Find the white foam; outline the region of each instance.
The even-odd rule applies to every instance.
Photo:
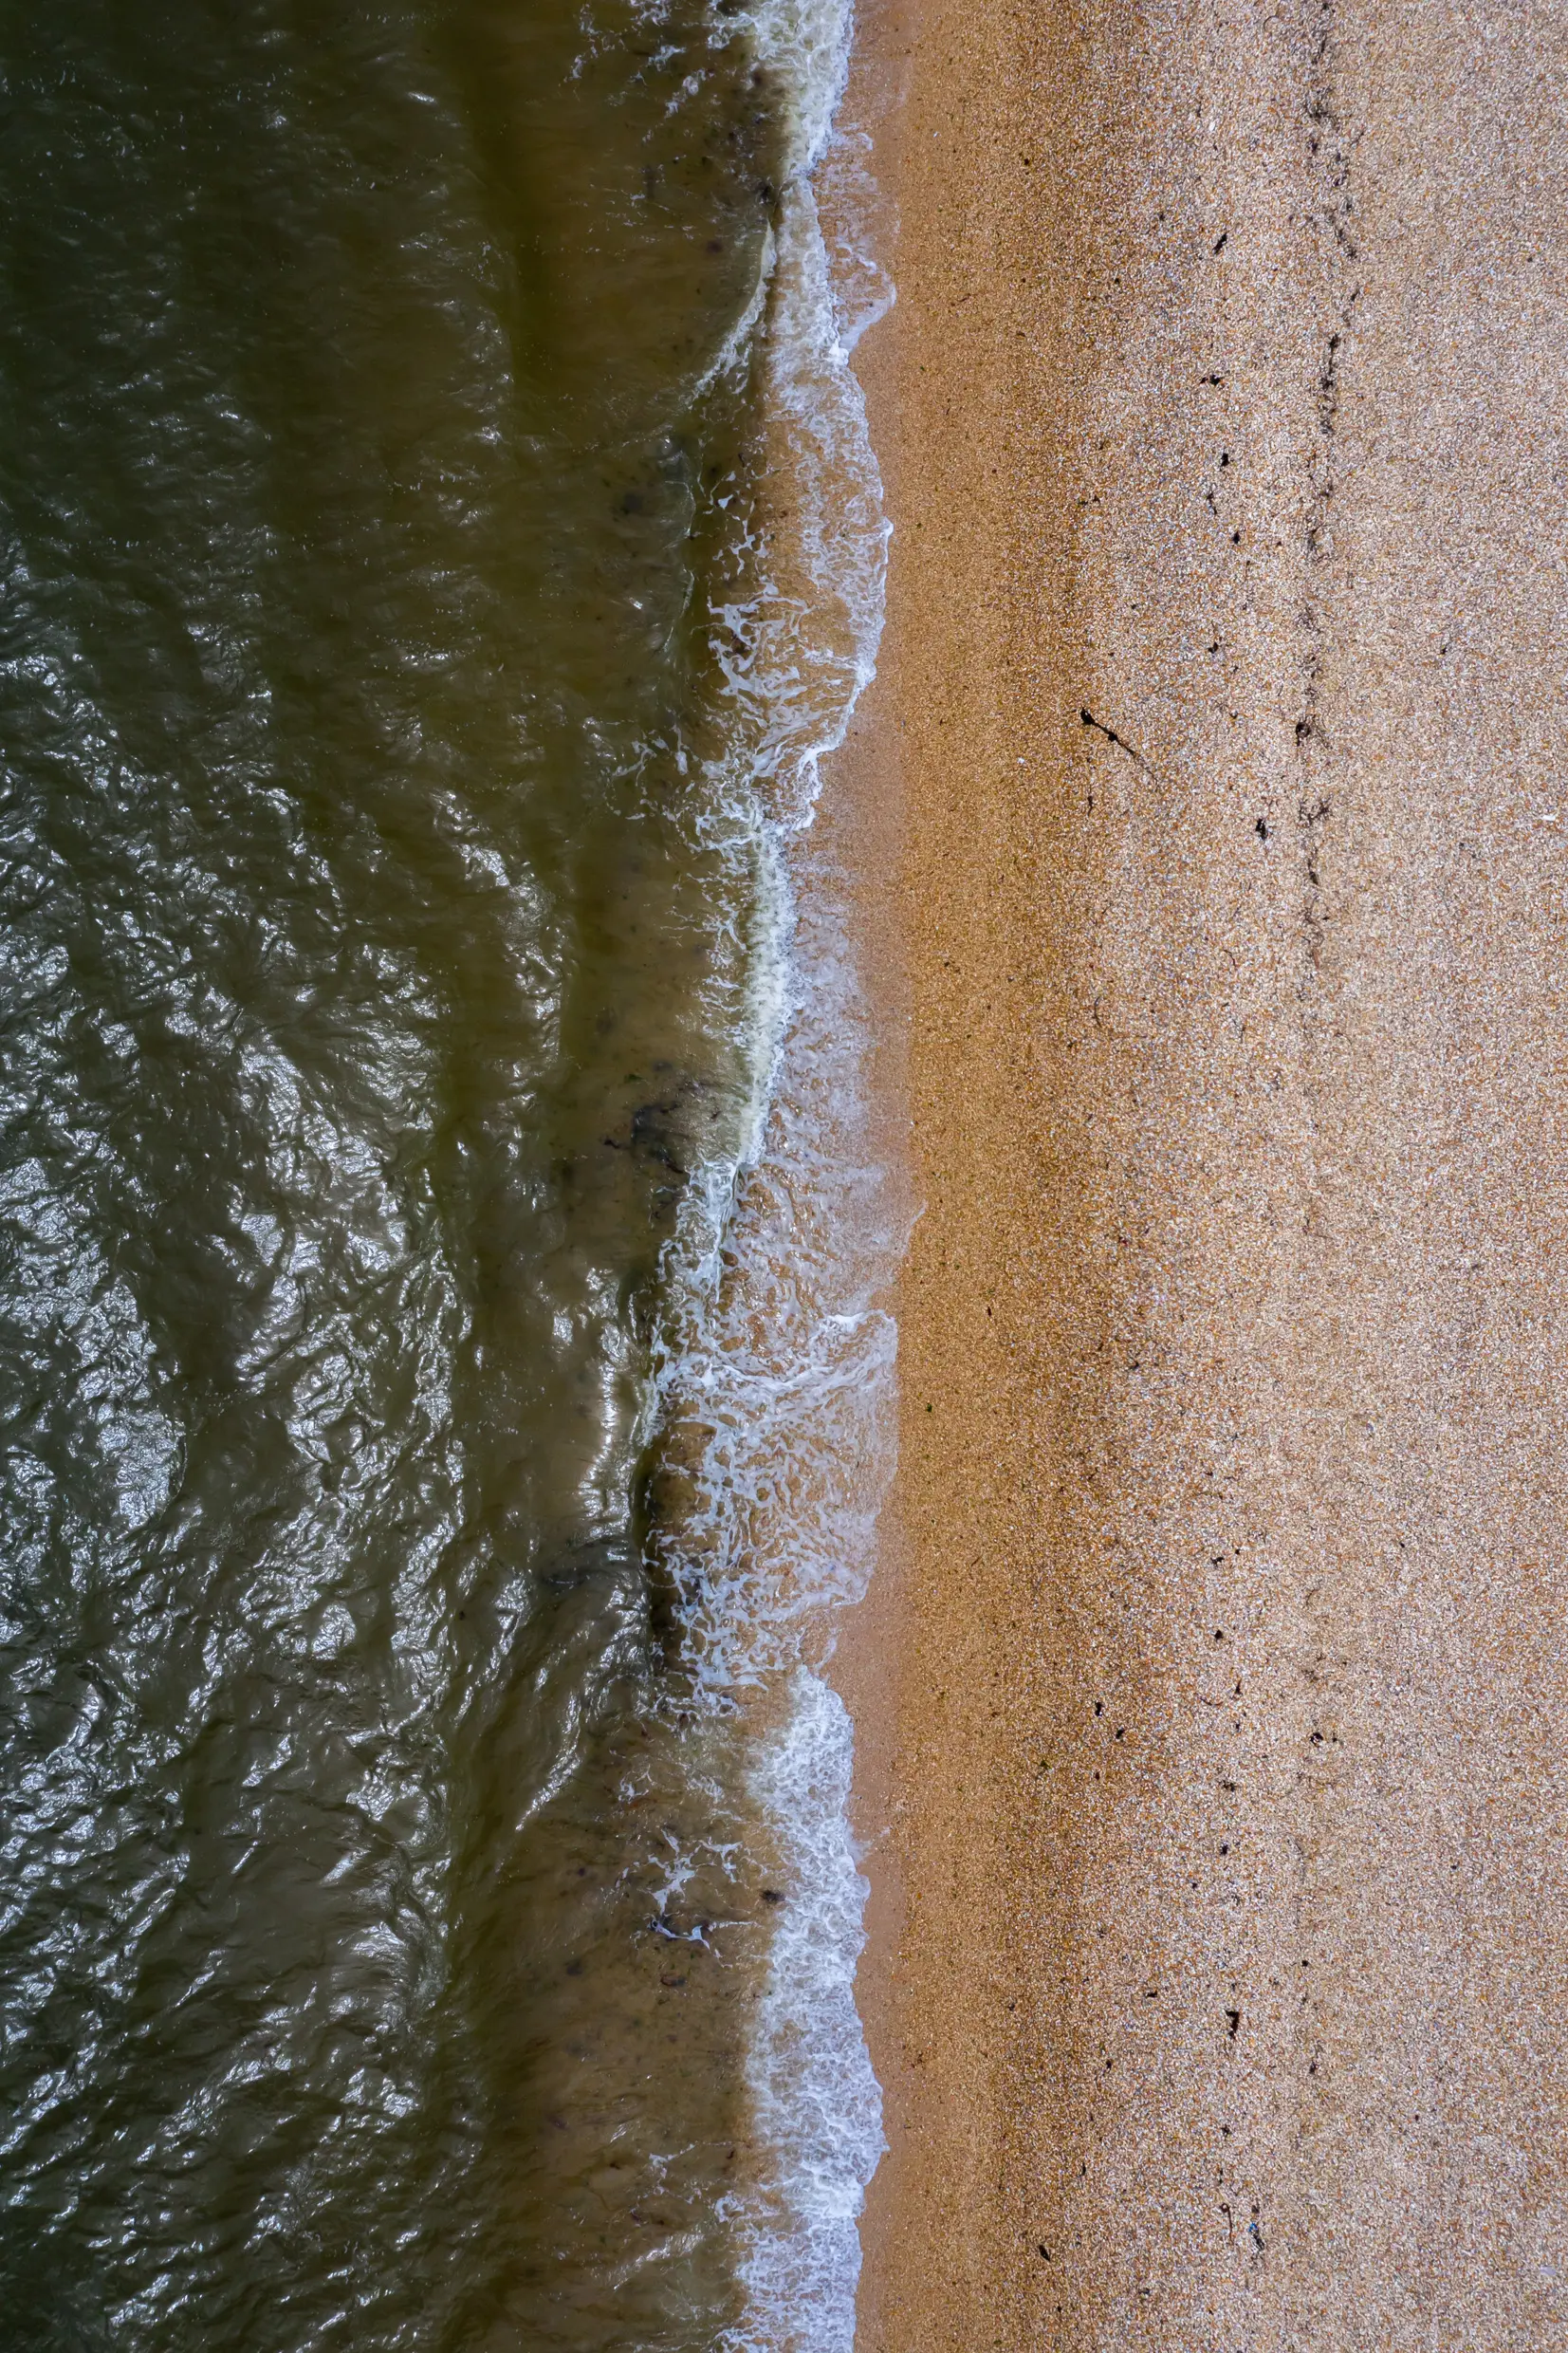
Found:
[[[881,2101],[854,2001],[854,1973],[864,1940],[862,1919],[866,1893],[847,1819],[854,1732],[841,1699],[820,1677],[803,1668],[796,1671],[786,1724],[759,1760],[751,1794],[771,1818],[788,1829],[795,1892],[777,1931],[756,2031],[751,2074],[758,2130],[769,2149],[779,2197],[773,2212],[753,2220],[742,2276],[749,2299],[746,2322],[729,2342],[737,2353],[833,2353],[853,2345],[860,2248],[857,2225],[865,2185],[883,2149]]]
[[[831,1641],[824,1614],[862,1595],[895,1448],[893,1323],[877,1303],[908,1229],[895,1176],[873,1149],[868,1084],[869,1017],[857,962],[851,882],[808,838],[825,756],[842,744],[857,698],[873,676],[882,621],[888,524],[850,348],[892,290],[853,226],[855,176],[865,174],[864,142],[833,129],[848,69],[852,14],[844,0],[756,0],[751,35],[791,127],[765,303],[758,304],[775,504],[791,525],[744,602],[722,616],[739,650],[727,662],[738,766],[714,796],[714,829],[751,874],[763,921],[747,968],[757,1084],[753,1116],[739,1159],[711,1165],[687,1196],[667,1267],[672,1305],[655,1368],[655,1413],[699,1436],[692,1504],[681,1526],[680,1614],[696,1704],[751,1724],[747,1810],[784,1890],[747,2064],[761,2160],[756,2187],[726,2202],[739,2242],[746,2311],[721,2353],[850,2353],[859,2257],[857,2219],[883,2144],[879,2096],[853,1999],[866,1891],[848,1821],[854,1727],[819,1670]],[[826,157],[835,164],[835,253],[829,254],[811,179]]]

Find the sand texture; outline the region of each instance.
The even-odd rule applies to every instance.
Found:
[[[896,535],[889,658],[872,713],[903,769],[914,1164],[924,1208],[905,1278],[895,1757],[867,1995],[895,2145],[873,2194],[861,2338],[865,2351],[1482,2353],[1568,2344],[1568,1571],[1562,1422],[1568,1404],[1568,17],[1543,8],[1362,0],[1146,7],[931,0],[880,40],[909,87],[899,133],[899,308],[866,354]]]

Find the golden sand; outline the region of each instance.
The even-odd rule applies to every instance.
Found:
[[[1161,2353],[1540,2353],[1568,2342],[1568,1699],[1563,1419],[1568,1408],[1568,1092],[1564,1089],[1568,847],[1568,18],[1541,8],[1362,0],[1118,8],[928,0],[877,35],[884,65],[910,77],[896,157],[899,307],[863,355],[896,528],[889,655],[868,721],[901,769],[917,1231],[900,1299],[905,1429],[892,1587],[848,1671],[863,1689],[877,1634],[893,1640],[887,1769],[870,1753],[863,1816],[890,1820],[864,1987],[894,2147],[873,2191],[860,2341],[867,2353],[1161,2347]]]

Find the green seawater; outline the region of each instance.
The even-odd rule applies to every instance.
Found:
[[[748,2161],[741,2047],[776,1891],[726,1843],[724,1794],[682,1765],[678,1615],[659,1576],[648,1389],[668,1247],[695,1174],[739,1150],[755,1110],[754,966],[761,885],[751,837],[725,802],[726,659],[747,583],[760,399],[747,322],[778,203],[779,114],[747,22],[683,0],[62,0],[0,12],[0,771],[4,791],[1,1167],[0,2341],[9,2353],[466,2353],[715,2345],[738,2310],[728,2198]]]

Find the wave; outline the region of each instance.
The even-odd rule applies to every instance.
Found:
[[[867,1887],[848,1818],[854,1726],[822,1671],[832,1651],[832,1613],[862,1597],[871,1572],[876,1523],[895,1465],[895,1328],[880,1300],[908,1232],[897,1175],[876,1144],[869,1077],[870,1014],[856,942],[854,878],[813,834],[825,758],[842,746],[857,701],[873,678],[882,626],[889,525],[851,353],[860,332],[891,304],[892,290],[870,248],[865,135],[837,125],[851,57],[852,12],[842,0],[763,0],[750,18],[756,57],[785,124],[784,160],[757,323],[766,444],[762,501],[745,585],[713,615],[732,732],[716,805],[736,862],[749,863],[758,916],[747,970],[754,1094],[741,1149],[709,1164],[688,1195],[667,1265],[668,1308],[656,1353],[651,1417],[667,1482],[679,1488],[653,1544],[682,1707],[696,1723],[692,1771],[739,1775],[739,1837],[773,1876],[777,1910],[750,2021],[746,2066],[754,2135],[749,2180],[727,2198],[745,2301],[722,2353],[847,2353],[853,2343],[863,2193],[884,2149],[880,2098],[853,1997]],[[824,175],[836,195],[831,250],[818,201]]]

